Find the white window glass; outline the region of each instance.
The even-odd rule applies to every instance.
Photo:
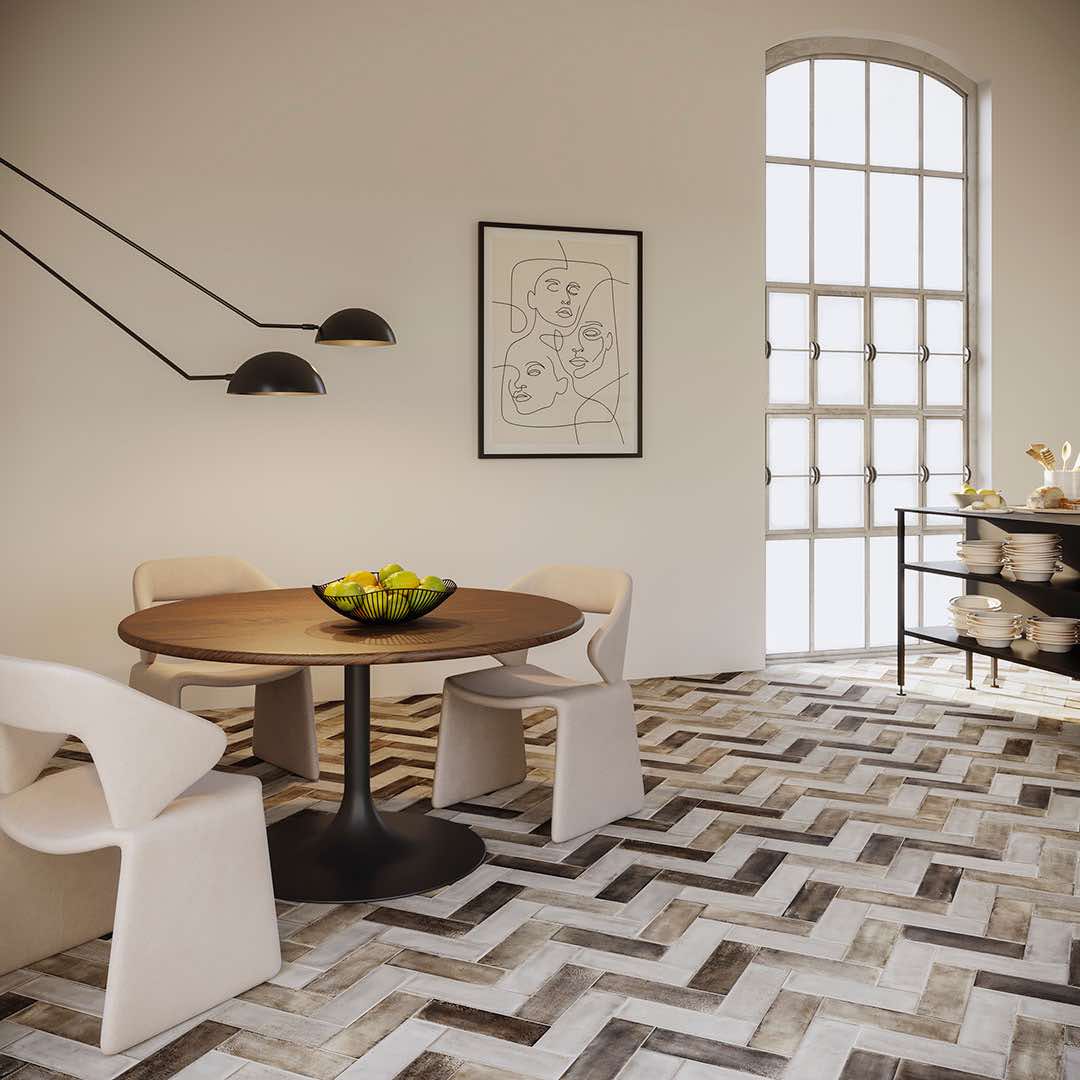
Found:
[[[824,284],[863,284],[865,275],[864,218],[865,174],[858,171],[828,168],[815,170],[814,212],[815,216],[814,281]]]
[[[814,121],[814,153],[817,160],[860,163],[865,162],[865,92],[866,66],[863,61],[830,59],[814,61],[814,76],[815,116]]]
[[[873,525],[889,527],[896,524],[896,507],[912,507],[920,504],[917,476],[879,476],[873,486]]]
[[[886,297],[875,297],[873,303],[873,342],[879,351],[894,352],[916,352],[918,348],[918,303],[917,299]]]
[[[875,405],[916,405],[918,400],[918,302],[915,298],[874,297],[872,309],[872,341],[877,351],[873,364],[873,400]]]
[[[768,466],[774,475],[793,475],[804,476],[809,474],[810,462],[810,421],[808,417],[783,417],[773,416],[768,419],[767,433],[768,445]]]
[[[864,465],[863,418],[838,418],[819,418],[817,422],[817,464],[823,475],[862,474]]]
[[[768,74],[766,82],[766,154],[781,157],[809,158],[809,61],[802,61],[778,69]]]
[[[964,465],[964,422],[959,419],[947,419],[927,418],[926,423],[926,464],[931,473],[961,473]]]
[[[914,417],[876,417],[873,422],[873,463],[879,474],[917,474],[919,465],[918,444],[918,420]]]
[[[863,379],[864,358],[858,354],[822,351],[817,363],[817,388],[816,399],[818,404],[827,405],[859,405],[863,403],[864,384]]]
[[[815,488],[817,495],[817,524],[820,529],[844,529],[861,528],[864,523],[864,516],[866,485],[863,478],[846,476],[834,477],[824,476]]]
[[[778,164],[767,164],[766,170],[766,271],[769,281],[807,282],[809,278],[809,171],[808,167]]]
[[[879,165],[914,168],[918,166],[918,72],[889,64],[870,63],[870,163]]]
[[[814,540],[814,648],[819,650],[862,648],[865,643],[864,619],[865,563],[865,540],[861,537],[850,538],[820,539]]]
[[[808,529],[810,524],[809,513],[809,499],[810,487],[808,477],[775,477],[771,480],[768,490],[769,517],[768,526],[770,530],[778,531]]]
[[[929,574],[920,574],[923,593],[923,626],[939,626],[946,625],[948,621],[947,613],[948,601],[962,591],[957,580],[939,575]],[[934,534],[923,537],[923,560],[929,562],[956,561],[955,548],[960,534]]]
[[[775,404],[808,404],[810,395],[809,332],[809,296],[804,293],[770,292],[768,299],[768,315],[767,336],[772,348],[769,360],[769,402]]]
[[[786,348],[807,349],[809,341],[809,296],[805,293],[771,292],[768,299],[768,336],[773,348]]]
[[[959,300],[926,299],[926,344],[931,352],[962,353],[965,343],[964,320],[964,302]]]
[[[817,487],[817,524],[820,529],[858,528],[863,526],[866,486],[864,474],[863,420],[859,418],[819,418],[817,422],[817,463],[822,475]]]
[[[951,494],[962,490],[964,485],[963,474],[956,473],[952,474],[932,474],[926,484],[926,491],[925,504],[929,506],[947,507],[953,505]]]
[[[766,547],[766,650],[770,653],[804,652],[809,649],[810,541],[805,539],[767,540]]]
[[[870,182],[870,284],[898,288],[914,288],[917,284],[918,263],[917,252],[918,220],[918,178],[914,176],[886,173],[871,173]]]
[[[809,353],[774,351],[769,359],[769,402],[775,404],[807,404],[809,400]]]
[[[831,297],[823,296],[818,298],[818,322],[817,337],[822,350],[817,362],[817,400],[819,404],[862,404],[864,399],[863,300],[858,297]]]
[[[894,645],[897,637],[896,536],[872,536],[869,541],[869,570],[870,594],[868,598],[869,616],[869,646]],[[905,577],[905,621],[910,627],[918,623],[918,576],[909,572]],[[908,536],[905,545],[905,556],[908,563],[917,561],[918,537]]]
[[[964,401],[966,367],[963,358],[957,355],[931,355],[926,364],[926,406],[961,406]]]
[[[841,297],[823,296],[818,298],[818,322],[817,339],[823,350],[845,350],[863,352],[863,301],[861,297]]]
[[[923,168],[936,171],[962,172],[964,160],[964,104],[962,96],[932,76],[925,76],[923,80]]]
[[[874,360],[873,381],[874,392],[873,399],[875,405],[909,405],[913,406],[917,403],[918,389],[918,360],[916,356],[884,353],[878,353]]]
[[[960,291],[963,287],[964,185],[963,180],[924,176],[923,263],[923,286],[927,289]]]

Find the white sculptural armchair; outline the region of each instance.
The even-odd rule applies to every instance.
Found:
[[[8,839],[0,851],[0,877],[10,878],[43,854],[56,866],[108,849],[119,849],[119,882],[96,871],[81,877],[82,894],[68,882],[67,901],[75,909],[81,902],[96,913],[115,895],[115,919],[101,1030],[101,1050],[118,1053],[270,978],[280,969],[280,953],[259,780],[250,777],[210,771],[225,747],[225,735],[215,725],[90,672],[46,662],[0,657],[0,833]],[[41,874],[17,880],[15,926],[27,925],[57,916],[49,897],[37,895]],[[94,761],[38,778],[38,774],[68,733],[82,740]],[[70,937],[69,927],[38,925],[37,941],[47,947]]]
[[[319,768],[310,672],[307,668],[203,661],[181,661],[141,651],[141,660],[132,667],[128,685],[162,701],[180,708],[182,691],[185,686],[237,687],[255,685],[255,706],[253,755],[307,779],[318,779]],[[132,578],[135,610],[142,610],[156,603],[229,593],[273,589],[279,587],[268,576],[239,558],[221,556],[204,556],[153,560],[138,565]]]
[[[520,782],[527,773],[522,709],[555,708],[557,715],[556,752],[551,831],[555,843],[576,836],[641,809],[644,793],[631,690],[623,675],[632,593],[632,579],[622,571],[575,566],[547,566],[519,579],[510,588],[568,602],[587,612],[609,615],[588,643],[588,657],[602,681],[584,684],[527,663],[527,650],[496,656],[501,666],[449,677],[445,682],[434,779],[433,807],[443,807]]]

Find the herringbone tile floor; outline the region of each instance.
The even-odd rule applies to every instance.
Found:
[[[1076,890],[1080,830],[1080,725],[1080,701],[1069,683],[1009,667],[1000,690],[966,691],[955,655],[914,659],[909,698],[896,698],[888,661],[862,660],[775,667],[762,673],[645,680],[634,688],[648,795],[642,814],[567,843],[552,844],[547,833],[554,724],[544,713],[528,718],[531,774],[522,785],[447,812],[484,835],[490,859],[468,878],[438,893],[373,906],[279,905],[285,965],[277,978],[124,1055],[106,1059],[95,1048],[110,945],[99,940],[0,979],[0,1077],[34,1080],[65,1074],[87,1080],[343,1078],[645,1080],[765,1077],[787,1080],[1075,1080],[1080,1074],[1080,902]],[[388,806],[426,811],[440,700],[425,696],[377,703],[374,745],[375,783]],[[250,714],[239,709],[214,715],[231,738],[225,766],[262,776],[269,816],[332,805],[340,793],[340,705],[318,711],[325,774],[317,783],[300,782],[251,758]]]

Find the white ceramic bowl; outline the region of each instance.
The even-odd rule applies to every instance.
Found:
[[[1016,533],[1007,533],[1003,542],[1025,544],[1052,542],[1060,542],[1061,538],[1060,534],[1048,533],[1038,533],[1020,532]]]
[[[1023,582],[1039,582],[1044,583],[1050,581],[1056,571],[1055,569],[1043,570],[1031,570],[1014,568],[1012,572],[1016,580]]]
[[[982,636],[976,633],[975,637],[979,645],[988,648],[1007,648],[1015,638],[1014,637],[998,638],[993,638]]]
[[[1002,602],[999,598],[976,595],[961,595],[950,599],[948,605],[951,609],[971,611],[975,610],[996,611],[1001,610]]]

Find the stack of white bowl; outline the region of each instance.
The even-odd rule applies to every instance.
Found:
[[[968,613],[969,634],[974,636],[980,645],[989,648],[1006,648],[1014,640],[1021,637],[1023,633],[1024,618],[1023,614],[999,610],[975,610]]]
[[[1004,543],[1005,566],[1019,582],[1048,582],[1060,567],[1061,540],[1058,534],[1030,533],[1016,533],[1008,535]]]
[[[1002,607],[1002,600],[993,597],[974,595],[964,595],[951,598],[948,605],[948,616],[950,624],[962,635],[971,636],[969,618],[971,611],[999,611]]]
[[[1026,636],[1039,650],[1054,653],[1068,653],[1077,643],[1080,620],[1073,618],[1040,616],[1030,616],[1027,622]]]
[[[970,573],[987,576],[999,574],[1004,560],[1003,542],[992,540],[963,540],[957,544],[957,553]]]

